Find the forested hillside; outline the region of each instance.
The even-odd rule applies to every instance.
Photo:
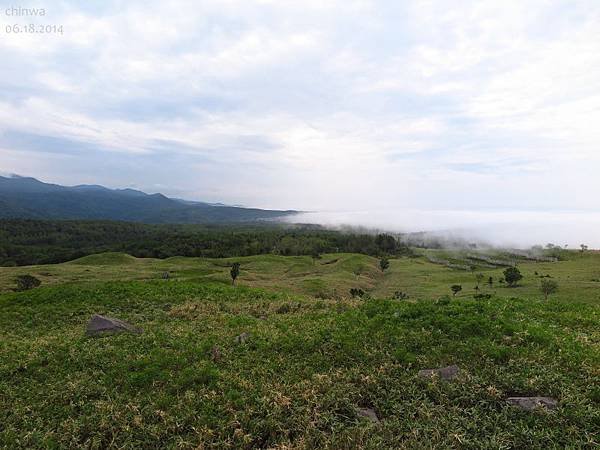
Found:
[[[42,182],[34,178],[17,176],[9,177],[0,177],[0,218],[59,219],[88,220],[114,220],[149,223],[202,223],[247,222],[279,218],[296,213],[296,211],[280,211],[219,205],[202,202],[188,202],[167,197],[159,193],[149,194],[131,189],[110,189],[97,185],[62,186]]]

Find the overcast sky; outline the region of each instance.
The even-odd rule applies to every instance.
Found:
[[[599,0],[397,1],[340,0],[92,1],[15,2],[1,5],[0,54],[0,170],[63,184],[95,183],[113,187],[132,187],[184,198],[263,207],[312,210],[401,209],[600,209],[600,4]],[[7,33],[6,25],[31,23],[63,26],[63,34]],[[44,18],[7,15],[9,7],[45,8]]]

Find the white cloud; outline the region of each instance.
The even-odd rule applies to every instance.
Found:
[[[110,183],[142,186],[177,185],[178,195],[270,207],[313,209],[349,209],[360,204],[392,209],[404,207],[455,208],[464,207],[599,208],[600,181],[592,169],[600,166],[600,5],[594,1],[467,1],[461,2],[421,1],[205,1],[166,0],[145,2],[63,3],[49,8],[45,23],[63,23],[64,36],[6,35],[0,42],[0,56],[11,68],[0,75],[5,90],[0,95],[0,131],[32,134],[81,142],[83,151],[68,156],[80,170],[59,169],[48,153],[36,153],[35,177],[78,183],[88,160],[90,174],[101,157],[123,169],[110,175]],[[10,172],[27,165],[18,164],[17,149],[3,146],[0,169]],[[145,157],[153,171],[136,170],[128,157]],[[11,20],[0,16],[3,28]],[[180,169],[190,174],[178,177]]]

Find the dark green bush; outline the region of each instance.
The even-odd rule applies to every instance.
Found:
[[[24,291],[38,287],[41,283],[41,281],[35,277],[27,274],[28,275],[21,275],[16,278],[16,282],[17,286],[16,291]]]

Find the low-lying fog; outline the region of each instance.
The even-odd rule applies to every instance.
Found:
[[[288,218],[292,223],[311,223],[334,227],[346,225],[375,228],[392,232],[430,232],[435,235],[462,238],[470,241],[505,247],[523,248],[550,243],[571,248],[578,248],[582,243],[592,248],[600,248],[600,213],[584,211],[520,211],[414,210],[392,211],[377,210],[377,211],[330,212],[307,212]]]

